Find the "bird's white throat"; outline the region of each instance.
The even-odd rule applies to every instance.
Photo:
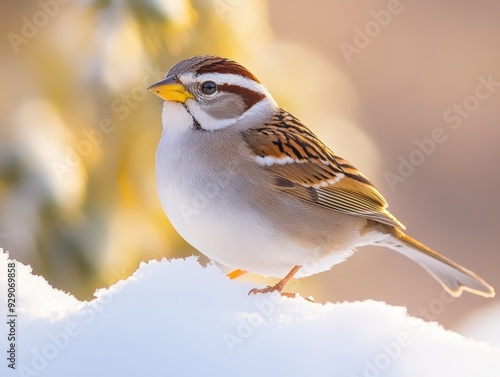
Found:
[[[181,133],[191,129],[195,120],[199,123],[202,128],[208,131],[213,131],[229,127],[240,121],[247,121],[250,119],[257,121],[268,116],[275,111],[277,105],[273,98],[269,95],[254,105],[237,118],[223,119],[215,119],[200,108],[194,101],[186,106],[180,103],[171,101],[165,101],[163,106],[162,121],[163,128],[170,133]]]
[[[184,132],[188,130],[192,127],[193,119],[186,109],[181,103],[170,101],[165,101],[163,105],[162,116],[162,124],[164,131],[168,131],[168,133],[175,134],[179,134]]]

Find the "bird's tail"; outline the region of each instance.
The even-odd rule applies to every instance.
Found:
[[[391,228],[389,237],[376,242],[377,245],[382,245],[392,249],[404,255],[419,264],[437,280],[450,295],[457,297],[461,295],[462,291],[465,291],[485,297],[495,297],[494,289],[480,277],[476,274],[424,245],[397,228]]]

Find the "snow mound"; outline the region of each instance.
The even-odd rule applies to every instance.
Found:
[[[0,313],[7,313],[8,263],[16,263],[16,286],[15,371],[9,367],[9,360],[2,356],[1,375],[66,377],[111,376],[281,376],[344,376],[348,377],[405,376],[498,376],[500,369],[500,349],[468,339],[444,329],[437,324],[410,317],[403,308],[372,301],[318,304],[299,298],[292,299],[270,294],[247,296],[253,284],[228,280],[215,265],[201,266],[195,258],[144,262],[133,275],[107,289],[98,290],[91,302],[80,302],[70,295],[52,288],[42,277],[32,275],[30,267],[8,260],[8,255],[0,253]],[[3,354],[9,353],[7,314],[0,333]]]
[[[492,345],[500,347],[500,304],[496,304],[476,311],[472,313],[465,319],[462,322],[459,326],[460,331],[464,336],[487,342]]]

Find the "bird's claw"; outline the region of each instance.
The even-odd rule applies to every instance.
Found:
[[[295,298],[296,294],[295,293],[285,292],[281,292],[282,287],[281,287],[277,285],[273,286],[269,286],[261,289],[255,288],[249,291],[248,295],[260,293],[266,293],[279,292],[281,296],[283,296],[291,298]]]

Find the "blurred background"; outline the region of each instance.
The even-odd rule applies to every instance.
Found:
[[[55,286],[83,300],[92,297],[94,290],[129,276],[143,260],[200,255],[176,234],[163,212],[156,191],[154,161],[161,130],[160,113],[161,101],[144,88],[161,79],[170,66],[182,59],[201,53],[230,56],[250,69],[267,86],[280,105],[301,119],[332,148],[367,174],[389,201],[391,210],[408,228],[408,233],[482,276],[500,292],[500,254],[498,250],[500,164],[500,3],[495,1],[373,1],[369,2],[276,0],[44,0],[1,3],[0,170],[0,246]],[[410,313],[428,320],[437,320],[447,328],[456,329],[476,311],[499,306],[500,299],[485,299],[469,294],[451,301],[438,284],[417,265],[390,250],[366,247],[343,264],[317,276],[294,281],[289,287],[305,296],[313,295],[317,302],[372,299],[407,307]],[[426,154],[419,152],[419,142],[437,134],[443,135]],[[263,280],[254,275],[244,279]]]

